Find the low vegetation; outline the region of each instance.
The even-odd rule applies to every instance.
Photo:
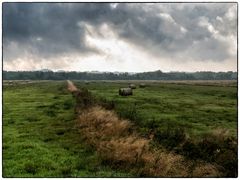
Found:
[[[184,156],[189,159],[196,161],[202,160],[206,162],[213,163],[224,169],[224,176],[229,177],[233,177],[237,176],[237,141],[236,137],[237,125],[237,89],[233,86],[229,87],[220,83],[216,85],[211,83],[207,86],[200,84],[195,85],[187,84],[150,84],[144,89],[136,89],[133,96],[129,97],[122,97],[117,95],[117,88],[124,85],[121,83],[106,83],[102,84],[94,83],[90,83],[87,87],[94,93],[100,104],[108,109],[114,109],[120,117],[129,119],[135,124],[138,131],[144,136],[153,139],[156,147],[159,148],[162,146],[168,150]],[[83,87],[80,82],[79,87]]]
[[[67,90],[66,82],[56,82],[35,82],[28,84],[14,82],[14,85],[3,86],[3,143],[2,147],[3,153],[3,177],[131,177],[131,173],[113,170],[108,166],[102,164],[101,160],[93,149],[83,142],[83,138],[76,127],[74,109],[75,101]]]
[[[80,132],[83,136],[86,143],[94,148],[104,163],[110,165],[115,169],[120,169],[131,172],[133,174],[138,177],[221,177],[221,172],[213,165],[205,162],[197,161],[199,163],[194,163],[180,155],[168,151],[164,148],[158,146],[158,148],[151,147],[150,140],[142,137],[135,131],[133,126],[129,121],[118,118],[116,114],[111,111],[103,109],[97,106],[90,107],[92,108],[81,111],[78,120],[78,127]]]
[[[135,88],[132,96],[118,96],[119,87],[128,87],[129,82],[95,82],[89,81],[88,83],[82,82],[74,82],[80,88],[79,92],[71,94],[67,90],[66,82],[53,82],[18,84],[4,86],[3,97],[3,173],[4,177],[144,177],[237,177],[237,86],[231,82],[231,86],[218,84],[186,84],[145,82],[145,88]]]

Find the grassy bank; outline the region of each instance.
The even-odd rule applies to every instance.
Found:
[[[74,101],[71,95],[66,88],[66,82],[52,82],[37,83],[6,86],[3,87],[3,177],[128,177],[132,174],[117,172],[102,164],[101,161],[94,150],[84,144],[80,135],[75,126]]]
[[[77,82],[78,86],[88,88],[96,97],[101,105],[116,111],[120,117],[127,118],[134,122],[138,131],[144,136],[148,138],[153,139],[156,147],[164,146],[169,151],[173,151],[186,157],[194,161],[198,160],[202,160],[207,162],[214,163],[223,168],[225,172],[223,176],[234,177],[237,175],[237,142],[236,138],[237,132],[237,87],[231,82],[230,86],[220,83],[204,84],[204,81],[200,84],[156,83],[149,83],[146,88],[140,88],[134,89],[133,96],[123,97],[118,95],[118,91],[119,87],[126,87],[128,82],[93,82],[89,83]]]

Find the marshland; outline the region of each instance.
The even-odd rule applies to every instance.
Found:
[[[28,2],[2,2],[2,9],[2,177],[7,178],[92,178],[142,177],[153,178],[238,178],[238,30],[238,2],[125,2],[32,2]]]
[[[237,177],[237,81],[231,81],[105,81],[72,81],[74,86],[79,90],[81,95],[76,96],[69,91],[67,81],[4,81],[3,86],[3,177],[10,177]],[[128,87],[133,83],[136,87],[133,91],[132,95],[124,96],[119,95],[119,88]]]

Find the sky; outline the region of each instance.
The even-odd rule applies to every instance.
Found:
[[[95,71],[142,72],[160,70],[165,72],[176,71],[194,72],[197,71],[237,71],[237,3],[5,3],[3,5],[3,70],[37,70],[44,69],[72,71]]]

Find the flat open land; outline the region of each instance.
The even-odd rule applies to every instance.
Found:
[[[115,82],[111,81],[95,82],[76,82],[77,87],[87,87],[95,96],[114,102],[116,111],[123,116],[131,116],[130,110],[134,111],[136,117],[131,117],[136,119],[137,123],[143,128],[153,123],[158,128],[166,128],[167,126],[176,127],[182,127],[192,134],[202,134],[217,128],[223,128],[229,130],[232,135],[236,136],[237,130],[237,85],[236,81],[119,81]],[[128,87],[129,82],[133,83],[137,85],[144,82],[146,84],[146,88],[137,88],[133,90],[133,96],[122,97],[118,95],[118,89],[121,87]]]
[[[232,149],[236,149],[235,145],[231,150],[225,148],[231,147],[225,142],[236,141],[237,135],[237,81],[231,81],[119,81],[73,81],[77,88],[87,88],[91,93],[98,104],[115,112],[120,117],[128,120],[133,123],[134,129],[142,137],[150,139],[155,148],[164,148],[168,151],[176,153],[194,161],[202,161],[226,168],[224,176],[236,176],[236,154],[232,153]],[[136,177],[143,176],[131,170],[113,166],[102,159],[92,146],[87,143],[76,125],[76,116],[74,109],[76,101],[68,91],[66,81],[3,81],[3,177]],[[217,144],[212,145],[212,141],[208,139],[203,147],[212,147],[208,149],[200,148],[203,152],[200,156],[197,148],[202,147],[202,139],[209,137],[216,137],[211,134],[217,135],[219,139],[227,137],[221,145]],[[128,87],[128,83],[133,83],[138,87],[133,92],[133,96],[118,96],[119,87]],[[223,149],[223,154],[214,154],[214,158],[209,158],[209,153],[218,152]],[[145,83],[147,87],[139,88],[139,83]],[[228,163],[227,159],[232,159]]]
[[[112,170],[108,167],[100,164],[100,161],[91,147],[87,147],[83,142],[78,132],[75,127],[74,100],[71,95],[67,90],[67,85],[66,81],[58,82],[51,81],[43,82],[33,82],[28,84],[24,83],[19,84],[13,80],[14,85],[3,86],[3,177],[106,177],[131,176],[127,173],[123,173]]]

